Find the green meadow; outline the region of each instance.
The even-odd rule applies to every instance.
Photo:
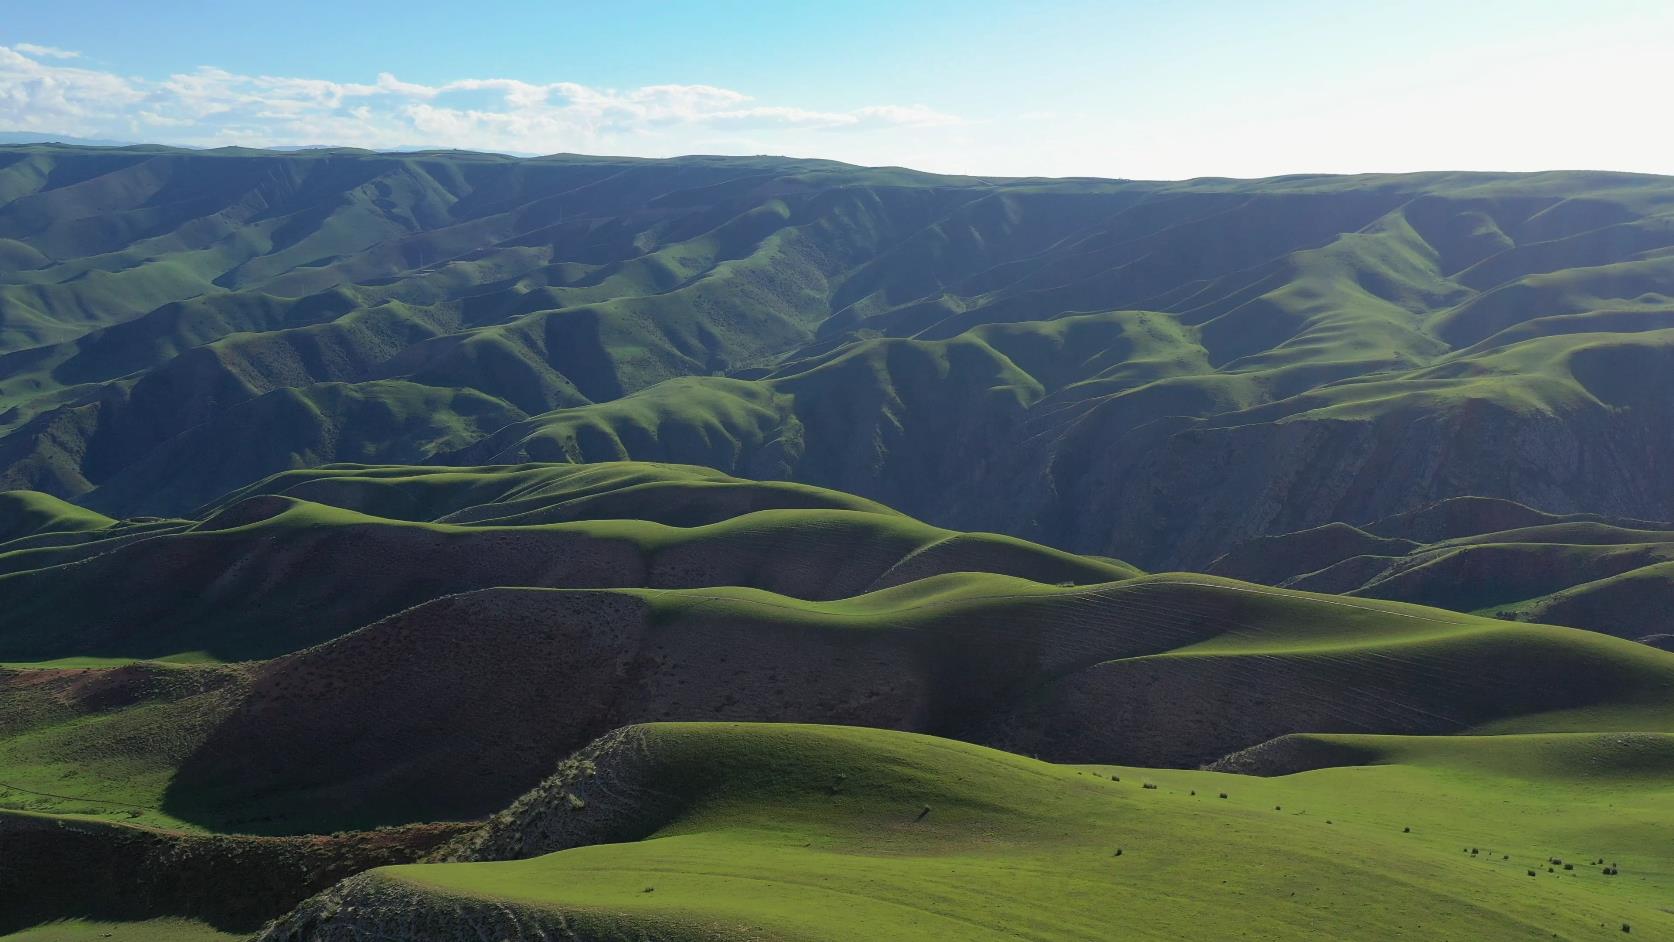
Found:
[[[1620,937],[1624,923],[1650,938],[1674,928],[1665,906],[1674,871],[1666,809],[1674,747],[1667,736],[1475,737],[1434,742],[1393,737],[1349,737],[1369,763],[1271,778],[1111,766],[1061,766],[927,737],[841,728],[674,725],[645,730],[659,785],[690,788],[684,810],[642,842],[582,847],[517,861],[412,865],[376,871],[358,880],[343,904],[376,907],[382,889],[443,905],[465,898],[517,907],[597,935],[648,933],[659,938],[937,938],[1076,939],[1113,934],[1134,938],[1592,939]]]

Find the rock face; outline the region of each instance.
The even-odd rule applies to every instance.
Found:
[[[647,748],[643,727],[626,727],[604,735],[564,760],[554,774],[487,821],[434,852],[429,859],[434,862],[460,862],[523,859],[581,846],[642,840],[678,817],[690,796],[657,787],[656,759]]]
[[[438,893],[418,891],[377,874],[364,874],[349,879],[308,900],[264,928],[252,942],[369,942],[373,940],[407,940],[411,942],[548,942],[554,938],[578,942],[606,942],[622,937],[609,931],[598,934],[572,924],[562,916],[480,899],[452,900]],[[636,938],[652,939],[656,937],[636,934]]]
[[[1286,735],[1231,754],[1205,766],[1206,770],[1267,777],[1289,775],[1323,768],[1367,764],[1379,757],[1375,751],[1305,735]]]

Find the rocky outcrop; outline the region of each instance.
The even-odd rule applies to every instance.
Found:
[[[563,761],[554,774],[487,821],[439,849],[430,858],[434,863],[523,859],[590,844],[626,842],[643,839],[677,818],[690,796],[656,787],[656,760],[648,748],[642,727],[627,727],[602,736]]]

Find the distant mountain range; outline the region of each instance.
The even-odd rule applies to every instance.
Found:
[[[1442,174],[1170,183],[970,179],[774,158],[514,159],[486,155],[118,151],[39,146],[0,151],[0,484],[46,491],[113,513],[179,514],[265,473],[337,460],[461,463],[655,458],[828,486],[885,501],[940,525],[1002,531],[1153,568],[1202,567],[1244,540],[1339,522],[1359,525],[1458,496],[1498,497],[1548,512],[1674,518],[1674,440],[1663,434],[1674,414],[1674,180],[1607,174]]]
[[[133,141],[86,138],[52,132],[18,131],[0,131],[0,145],[52,144],[71,145],[82,147],[109,147],[156,146]],[[348,149],[339,145],[317,144],[313,145],[274,145],[261,149],[277,153],[290,153],[317,150],[339,150]],[[405,145],[387,149],[387,153],[406,153],[432,151],[445,149],[424,145]],[[504,156],[533,157],[538,156],[532,152],[502,152]],[[181,147],[180,149],[191,150],[197,148]]]
[[[89,147],[116,147],[127,146],[137,143],[132,141],[123,141],[87,138],[50,132],[42,132],[15,130],[13,131],[0,131],[0,145],[53,143]]]

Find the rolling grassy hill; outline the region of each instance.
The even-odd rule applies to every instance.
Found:
[[[1612,173],[1434,174],[1171,182],[963,178],[768,157],[654,159],[0,146],[0,938],[33,939],[655,938],[673,940],[912,938],[1585,939],[1671,935],[1674,630],[1659,620],[1674,597],[1674,406],[1674,180]]]
[[[1674,630],[1668,602],[1674,601],[1674,525],[1646,521],[1605,519],[1594,515],[1552,515],[1504,501],[1460,498],[1357,528],[1341,523],[1243,543],[1207,567],[1210,572],[1287,587],[1405,601],[1520,620],[1567,625],[1664,645]]]
[[[1282,938],[1304,922],[1339,935],[1408,906],[1431,915],[1395,927],[1412,933],[1619,920],[1654,927],[1668,865],[1648,841],[1595,815],[1514,836],[1515,816],[1576,803],[1650,817],[1662,739],[1674,726],[1674,654],[1599,633],[1182,573],[1153,573],[1004,536],[937,529],[873,501],[806,484],[750,480],[691,465],[625,463],[468,466],[335,465],[277,473],[172,518],[107,518],[35,491],[0,496],[0,827],[13,853],[0,881],[41,902],[0,929],[73,938],[248,932],[318,891],[268,936],[319,939],[390,929],[380,920],[408,918],[408,937],[449,938],[467,924],[492,933],[549,931],[555,920],[591,931],[734,939],[725,925],[783,937],[940,932],[962,918],[979,934],[1028,923],[1042,939],[1078,933],[1109,917],[1108,847],[1183,848],[1119,886],[1156,899],[1124,916],[1143,938],[1211,925],[1233,900],[1311,886],[1308,904],[1264,906],[1252,931]],[[1572,856],[1589,840],[1626,859],[1632,879],[1595,886],[1568,870],[1537,898],[1506,888],[1537,853]],[[1508,508],[1477,506],[1420,512],[1375,541],[1415,546]],[[1457,839],[1506,846],[1515,858],[1488,868],[1451,848]],[[1524,791],[1525,806],[1482,808],[1545,765],[1552,785]],[[383,864],[415,860],[451,837],[436,863],[333,882]],[[744,897],[727,889],[768,880],[793,891]],[[1394,896],[1367,880],[1377,869],[1405,874]],[[901,800],[932,808],[922,821],[891,818]],[[1594,795],[1564,783],[1603,774],[1609,787]],[[1314,809],[1299,820],[1264,810],[1269,801]],[[1196,768],[1263,774],[1308,771],[1265,782]],[[113,889],[136,866],[152,881]]]
[[[0,654],[15,665],[0,686],[0,781],[16,787],[15,808],[96,814],[106,801],[155,825],[290,833],[486,815],[538,780],[568,752],[619,725],[662,719],[841,723],[936,733],[1054,760],[1194,767],[1282,735],[1304,732],[1452,734],[1474,731],[1664,730],[1674,721],[1674,655],[1593,633],[1278,589],[1196,574],[1145,574],[1115,561],[1074,556],[1007,537],[941,531],[873,503],[808,485],[750,481],[691,466],[620,464],[447,468],[340,466],[282,473],[212,502],[190,519],[116,522],[63,513],[0,549]],[[49,499],[23,493],[17,502],[50,507]]]
[[[1664,178],[1605,174],[1435,174],[1178,182],[961,178],[774,158],[621,159],[422,153],[200,151],[0,147],[0,486],[43,491],[118,516],[179,514],[266,474],[340,461],[455,464],[642,459],[707,465],[744,477],[801,481],[876,499],[943,527],[1000,532],[1161,569],[1202,567],[1243,540],[1341,522],[1359,525],[1459,495],[1510,499],[1550,512],[1674,518],[1666,429],[1674,368],[1674,185]]]
[[[457,469],[344,466],[278,475],[210,506],[194,519],[89,529],[87,516],[54,517],[74,540],[43,540],[39,534],[0,544],[0,661],[53,661],[76,657],[238,661],[279,655],[333,639],[375,620],[445,595],[503,586],[574,588],[736,586],[758,588],[797,599],[832,600],[951,572],[986,572],[1052,584],[1100,583],[1137,575],[1137,569],[1115,561],[1079,557],[1009,537],[944,531],[851,496],[802,485],[748,482],[696,467],[627,464]],[[25,491],[13,499],[36,507],[51,500]]]
[[[701,724],[640,727],[619,734],[443,855],[457,861],[378,869],[344,882],[264,930],[261,942],[376,936],[535,938],[547,931],[585,939],[855,938],[1082,939],[1118,933],[1125,938],[1368,939],[1618,938],[1626,930],[1653,938],[1674,928],[1663,902],[1674,868],[1668,849],[1669,748],[1665,737],[1645,737],[1628,760],[1572,785],[1564,772],[1605,749],[1597,742],[1507,737],[1482,749],[1395,743],[1384,748],[1386,764],[1262,780],[1214,773],[1055,765],[929,737],[848,728]],[[1555,804],[1566,810],[1560,818],[1539,813]]]

